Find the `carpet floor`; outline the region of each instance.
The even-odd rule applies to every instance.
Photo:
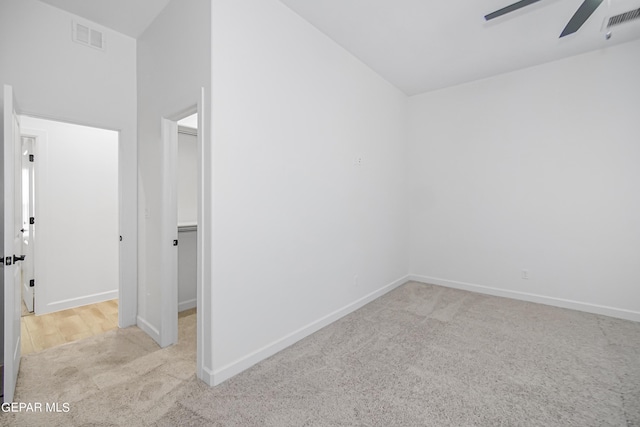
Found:
[[[195,379],[195,313],[180,319],[180,343],[162,350],[136,327],[119,330],[24,357],[16,392],[16,402],[69,402],[69,412],[0,414],[0,425],[85,426],[425,426],[640,426],[640,323],[541,305],[410,282],[242,373],[213,389]]]

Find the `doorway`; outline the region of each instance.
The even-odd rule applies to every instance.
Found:
[[[197,272],[197,213],[198,209],[197,186],[198,145],[197,134],[197,114],[193,114],[177,122],[178,126],[177,169],[177,208],[178,246],[178,312],[181,313],[196,308]]]
[[[208,251],[207,241],[204,237],[206,207],[205,189],[209,188],[206,183],[205,156],[205,129],[203,125],[204,88],[202,90],[197,104],[169,117],[161,119],[162,129],[162,224],[161,239],[169,244],[173,239],[173,245],[162,246],[161,263],[161,324],[158,343],[163,347],[174,344],[182,345],[178,338],[187,335],[195,337],[196,375],[208,382],[205,376],[209,371],[204,369],[205,352],[208,342],[203,332],[204,326],[203,318],[207,317],[207,310],[202,309],[203,305],[207,307],[205,290],[207,282],[205,275],[207,268],[203,262],[203,258]],[[195,313],[192,312],[192,321],[189,334],[184,333],[179,325],[179,311],[193,304],[187,297],[181,307],[179,300],[179,243],[180,239],[179,234],[183,234],[182,240],[184,247],[191,246],[191,254],[185,251],[188,262],[192,264],[195,258]],[[185,163],[191,165],[190,178],[182,180],[182,198],[187,194],[191,194],[191,204],[183,212],[181,208],[182,232],[179,227],[178,212],[179,139],[189,139],[189,133],[191,138],[191,152],[194,148],[193,137],[195,137],[195,153],[185,157]],[[190,244],[185,241],[187,232],[193,235]],[[189,267],[191,274],[194,270]]]
[[[195,356],[197,320],[197,271],[198,247],[197,243],[198,227],[198,156],[198,131],[197,127],[198,117],[196,113],[178,121],[176,182],[177,196],[178,274],[177,286],[178,290],[178,342],[182,345],[191,349]]]
[[[29,261],[22,264],[22,337],[22,355],[103,333],[118,327],[119,252],[118,243],[118,132],[26,116],[22,116],[23,165],[22,169],[23,243]]]

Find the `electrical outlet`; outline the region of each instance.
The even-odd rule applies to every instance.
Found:
[[[528,280],[529,278],[529,270],[525,269],[523,269],[521,273],[522,280],[523,279]]]

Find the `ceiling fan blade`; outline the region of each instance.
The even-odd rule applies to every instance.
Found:
[[[485,16],[485,20],[490,20],[506,14],[540,1],[541,0],[522,0],[517,2],[496,11]]]
[[[575,13],[566,26],[559,37],[561,38],[574,33],[580,28],[599,6],[604,0],[584,0],[584,1]]]

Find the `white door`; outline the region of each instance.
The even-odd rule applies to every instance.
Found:
[[[21,269],[16,266],[16,262],[20,261],[21,255],[15,253],[22,248],[21,239],[22,207],[20,198],[16,204],[16,196],[20,197],[21,187],[20,173],[16,175],[14,171],[19,170],[21,151],[20,128],[19,119],[16,110],[12,87],[4,85],[4,141],[3,154],[4,174],[3,178],[4,198],[4,224],[3,229],[4,251],[3,273],[4,289],[4,402],[12,402],[20,364],[21,324],[21,298],[20,293]]]
[[[35,284],[34,273],[34,249],[35,225],[31,218],[35,218],[35,174],[34,165],[35,157],[34,153],[35,145],[35,138],[30,136],[22,136],[21,160],[22,214],[22,242],[21,240],[22,249],[21,253],[25,255],[25,259],[21,264],[21,275],[22,297],[26,307],[29,312],[34,312],[34,288]]]
[[[160,326],[160,340],[159,344],[162,348],[178,342],[178,253],[177,249],[178,241],[177,198],[177,165],[178,131],[177,122],[162,118],[163,155],[163,205],[165,209],[163,214],[162,233],[162,262],[161,305],[162,314]]]

